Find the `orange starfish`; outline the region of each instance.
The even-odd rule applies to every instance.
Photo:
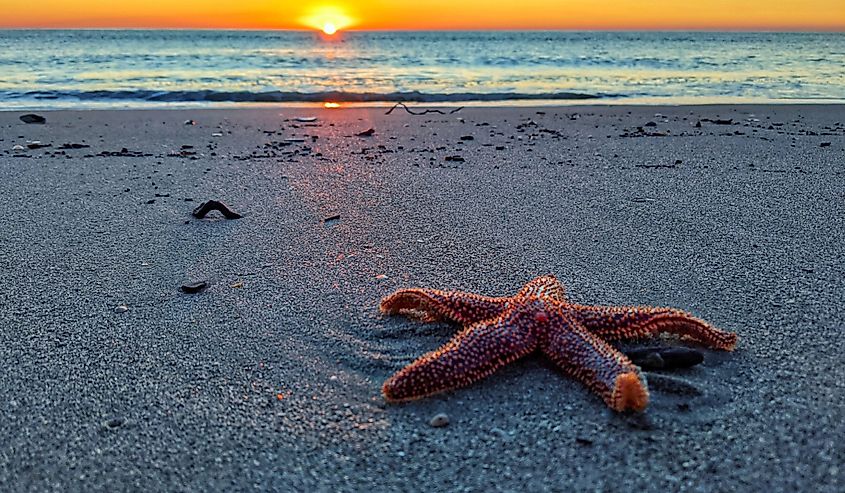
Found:
[[[737,334],[718,329],[686,312],[670,308],[585,306],[568,302],[562,285],[553,276],[542,276],[528,283],[514,297],[487,297],[465,292],[428,289],[404,289],[384,298],[379,308],[386,314],[403,314],[426,322],[449,321],[460,324],[464,328],[444,346],[421,357],[388,379],[381,390],[388,402],[407,401],[466,386],[491,374],[502,366],[538,350],[547,356],[566,373],[596,393],[615,411],[630,409],[641,411],[647,406],[649,397],[646,383],[638,367],[606,341],[632,340],[665,332],[687,338],[712,348],[730,351],[736,347]]]

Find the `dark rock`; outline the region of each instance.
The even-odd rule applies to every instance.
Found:
[[[370,128],[370,129],[357,133],[356,136],[361,137],[369,137],[375,134],[375,132],[374,128]]]
[[[445,157],[445,161],[454,162],[465,162],[464,158],[458,155],[453,155],[455,156],[447,156]]]
[[[86,144],[74,143],[65,143],[58,147],[58,149],[66,150],[67,149],[79,149],[86,148],[90,147],[90,146]]]
[[[27,148],[32,150],[37,149],[49,147],[52,145],[50,144],[43,144],[39,142],[35,142],[27,144]]]
[[[831,146],[831,142],[822,142],[821,144],[820,142],[820,147],[827,147]]]
[[[496,145],[495,150],[500,151],[502,151],[506,149],[505,146],[497,146]]]
[[[577,436],[575,440],[577,444],[584,446],[589,446],[593,445],[594,441],[584,438],[578,437]]]
[[[341,217],[338,213],[337,215],[333,215],[323,219],[323,223],[327,225],[331,225],[335,224],[340,221]]]
[[[665,362],[659,353],[655,352],[649,352],[642,357],[637,359],[635,363],[643,369],[665,369]]]
[[[42,116],[35,114],[26,114],[19,117],[22,122],[29,124],[46,124],[46,118]]]
[[[464,135],[466,136],[461,136],[460,139],[462,141],[470,141],[474,140],[474,136],[470,135]]]
[[[693,126],[696,128],[700,128],[702,127],[701,122],[702,121],[697,121],[695,125]]]
[[[185,293],[197,293],[202,291],[207,288],[208,284],[207,281],[201,281],[197,282],[183,284],[180,288],[180,290]]]
[[[243,216],[233,211],[221,201],[211,200],[202,203],[192,211],[192,215],[197,218],[202,219],[211,211],[216,210],[220,212],[227,219],[241,219]]]
[[[646,127],[656,127],[657,125],[657,123],[653,121],[650,121],[646,123],[643,125]]]
[[[189,119],[184,122],[184,125],[196,125],[196,123],[193,119]]]

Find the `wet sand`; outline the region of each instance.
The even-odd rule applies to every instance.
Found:
[[[0,485],[14,491],[138,490],[432,491],[842,491],[845,475],[845,370],[842,353],[845,337],[845,106],[777,106],[466,108],[455,114],[417,116],[380,109],[290,109],[44,112],[46,125],[23,124],[19,112],[0,113],[0,268],[4,281],[0,293],[0,410]],[[381,382],[401,367],[449,339],[454,327],[380,316],[378,300],[397,288],[419,286],[507,295],[535,276],[552,273],[565,283],[571,300],[593,304],[644,304],[680,307],[740,336],[736,353],[706,352],[703,365],[667,373],[650,373],[651,404],[643,415],[619,415],[541,358],[529,357],[466,389],[403,405],[386,405],[379,393]],[[209,198],[223,201],[244,218],[195,220],[190,211]],[[183,294],[181,283],[208,280],[202,293]],[[439,412],[449,415],[449,426],[432,428],[428,421]],[[317,116],[316,122],[297,122],[297,116]],[[33,140],[50,147],[28,149]],[[372,127],[372,137],[355,136]]]

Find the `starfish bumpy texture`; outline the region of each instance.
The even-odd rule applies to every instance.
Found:
[[[386,314],[402,314],[425,322],[446,321],[457,323],[463,328],[453,339],[439,349],[424,355],[388,379],[381,390],[387,401],[396,402],[411,400],[466,386],[491,374],[503,366],[536,351],[543,353],[569,376],[582,383],[602,398],[609,407],[616,411],[632,410],[641,411],[647,406],[649,397],[646,383],[638,367],[607,342],[638,339],[662,333],[671,333],[715,349],[733,351],[737,342],[737,334],[718,329],[686,312],[674,309],[642,306],[616,307],[578,305],[566,300],[564,287],[553,276],[543,276],[530,281],[514,297],[487,297],[465,292],[415,288],[400,290],[384,298],[379,308]]]

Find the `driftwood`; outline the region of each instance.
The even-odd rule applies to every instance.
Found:
[[[418,116],[433,113],[446,115],[447,114],[452,114],[456,113],[465,107],[459,107],[451,110],[447,112],[437,109],[426,109],[422,111],[414,111],[409,108],[405,103],[398,102],[385,113],[385,115],[390,115],[397,107],[401,107],[409,114]]]

